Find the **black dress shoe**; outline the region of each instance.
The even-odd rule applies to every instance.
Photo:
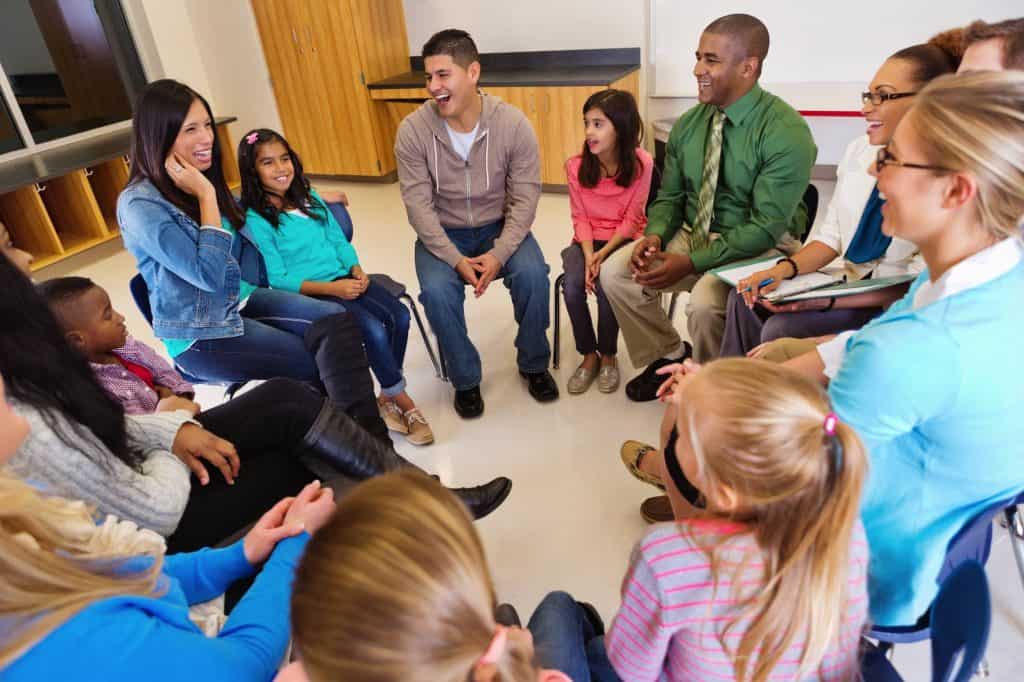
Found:
[[[559,390],[553,378],[547,370],[539,372],[531,373],[520,371],[521,376],[527,380],[529,393],[536,400],[543,403],[553,401],[559,397]]]
[[[455,394],[454,403],[455,410],[459,416],[465,419],[476,418],[483,414],[484,410],[484,402],[478,385],[472,388],[463,390],[457,390]]]
[[[497,509],[505,500],[510,492],[512,485],[511,480],[505,477],[498,477],[485,484],[469,488],[451,488],[450,491],[460,498],[469,509],[475,519],[481,519]]]
[[[510,603],[499,603],[495,610],[495,619],[496,623],[509,627],[513,626],[518,627],[522,627],[522,623],[517,611]]]
[[[671,364],[681,362],[692,355],[692,346],[686,341],[683,355],[676,359],[659,359],[653,362],[640,374],[626,384],[625,391],[628,398],[637,402],[651,401],[657,399],[657,390],[668,377],[656,373],[658,369]]]

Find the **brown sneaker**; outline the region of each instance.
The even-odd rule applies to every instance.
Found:
[[[382,418],[389,429],[398,433],[407,434],[409,430],[401,410],[394,401],[383,396],[377,398],[378,407]]]
[[[648,523],[652,523],[669,522],[674,520],[674,516],[668,496],[662,495],[646,499],[641,505],[641,514]]]
[[[429,425],[418,408],[414,408],[404,413],[403,417],[407,428],[406,433],[406,437],[409,442],[415,445],[426,445],[434,442],[434,436]]]

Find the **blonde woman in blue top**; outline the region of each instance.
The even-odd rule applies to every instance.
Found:
[[[1024,245],[1020,233],[1024,206],[1024,72],[979,72],[938,78],[921,91],[870,169],[885,200],[882,232],[917,245],[927,267],[903,298],[857,332],[844,332],[787,364],[826,385],[837,416],[857,431],[868,450],[870,470],[860,510],[871,554],[868,577],[871,621],[882,626],[910,626],[926,613],[938,590],[937,578],[950,540],[973,516],[1024,491],[1024,422],[1018,412],[1024,381],[1024,360],[1017,342],[1024,337],[1024,312],[1019,303],[1024,290]]]
[[[427,422],[407,392],[402,370],[409,330],[409,313],[405,306],[384,288],[372,282],[360,266],[356,252],[325,202],[348,204],[342,192],[318,195],[304,175],[300,158],[280,134],[268,129],[256,129],[246,134],[239,144],[238,159],[242,185],[241,203],[246,212],[246,226],[251,232],[264,258],[271,287],[336,302],[355,316],[361,328],[370,365],[381,386],[378,403],[381,414],[389,428],[404,434],[411,443],[421,446],[433,442],[433,434]]]

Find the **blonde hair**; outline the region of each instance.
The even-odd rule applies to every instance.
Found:
[[[483,656],[495,633],[495,593],[482,544],[462,503],[435,481],[417,471],[404,470],[366,480],[340,502],[333,518],[310,542],[297,571],[292,598],[292,627],[297,649],[310,680],[358,680],[368,682],[466,682],[476,662]],[[510,639],[497,665],[496,680],[519,682],[536,679],[535,669],[525,652]]]
[[[0,575],[4,584],[0,594],[0,621],[4,622],[3,636],[0,640],[0,669],[6,666],[84,608],[99,600],[126,594],[154,595],[162,563],[162,552],[153,553],[153,560],[140,569],[130,570],[124,563],[128,556],[112,536],[97,532],[96,519],[83,503],[45,496],[28,485],[0,471]]]
[[[852,428],[839,422],[832,437],[825,432],[825,420],[832,410],[822,389],[794,371],[774,363],[725,358],[708,364],[694,377],[680,408],[680,422],[687,425],[697,464],[697,485],[709,500],[706,517],[727,517],[748,522],[761,553],[738,562],[733,582],[739,611],[722,633],[722,644],[728,651],[725,635],[749,617],[749,626],[733,652],[737,680],[765,681],[788,648],[803,642],[800,678],[819,667],[829,647],[838,641],[846,608],[851,539],[859,513],[861,490],[867,465],[863,447]],[[722,581],[725,564],[717,550],[726,548],[720,535],[694,539],[709,553],[716,584]],[[751,594],[739,594],[740,576],[751,561],[764,561],[763,583]],[[737,513],[716,511],[716,491],[733,490],[738,502]],[[701,524],[690,524],[686,533],[699,533]]]
[[[978,187],[977,206],[981,225],[997,240],[1019,236],[1019,227],[1024,216],[1024,72],[974,72],[939,78],[931,83],[918,94],[908,114],[929,163],[956,171],[966,171],[975,178]]]

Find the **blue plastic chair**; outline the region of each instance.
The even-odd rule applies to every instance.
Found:
[[[137,273],[131,279],[129,283],[129,289],[136,306],[148,324],[152,327],[152,311],[149,296],[148,286],[141,274]],[[194,384],[226,385],[225,398],[230,399],[242,388],[246,385],[247,381],[227,382],[207,380],[190,374],[175,364],[175,369],[187,381]]]
[[[1021,567],[1024,548],[1017,522],[1017,505],[1024,504],[1024,491],[1009,499],[993,504],[969,521],[950,541],[943,564],[936,581],[941,585],[963,563],[973,561],[985,566],[990,554],[993,530],[992,523],[996,515],[1003,514],[1009,526],[1010,540],[1023,582],[1024,572]],[[879,647],[885,652],[896,644],[922,641],[932,637],[928,613],[915,624],[906,626],[874,627],[866,635],[879,641]]]
[[[931,610],[931,653],[933,682],[968,682],[983,663],[991,625],[991,599],[984,568],[976,560],[966,560],[955,568],[944,580]],[[870,645],[864,656],[861,670],[864,682],[901,682],[902,678],[886,657],[882,649]]]
[[[442,359],[439,363],[438,355],[435,351],[414,300],[407,290],[405,285],[384,274],[370,274],[369,279],[385,289],[395,297],[403,301],[409,308],[418,327],[430,360],[434,368],[435,375],[443,380],[447,381],[447,373]],[[327,203],[327,207],[340,226],[344,235],[349,242],[353,242],[354,226],[346,207],[340,203]]]

